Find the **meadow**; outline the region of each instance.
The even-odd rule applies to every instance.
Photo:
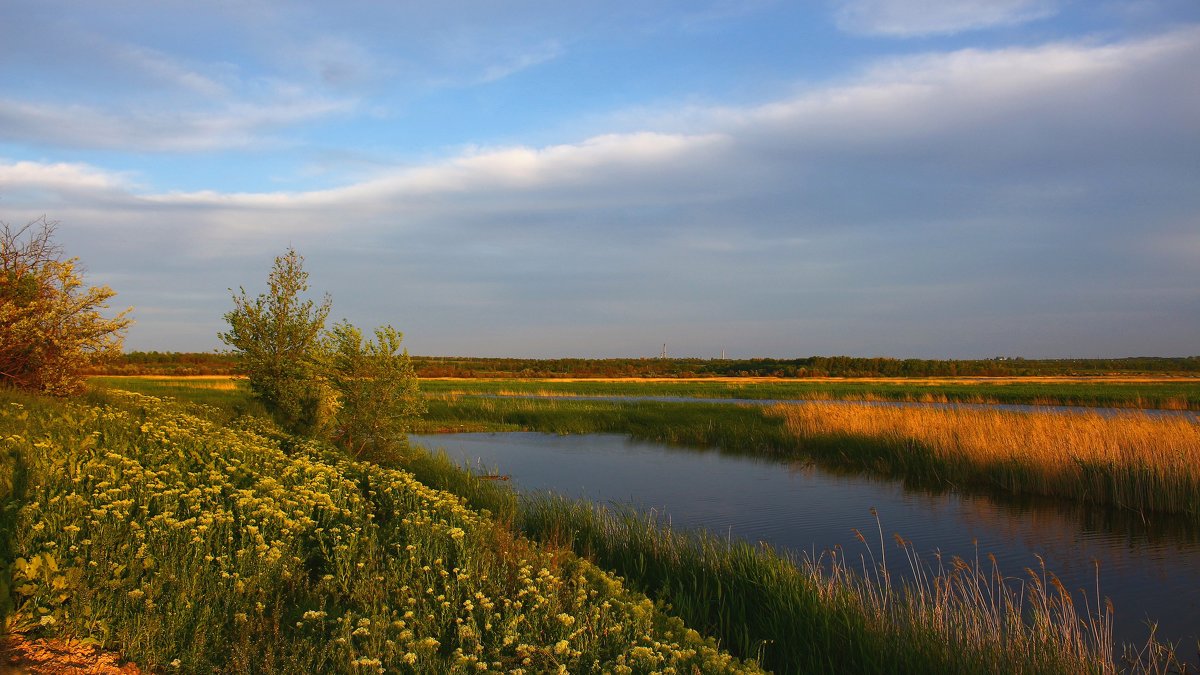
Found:
[[[432,396],[494,395],[583,396],[655,396],[724,399],[882,401],[941,403],[991,403],[1029,405],[1056,405],[1183,410],[1200,410],[1200,379],[1185,377],[1166,378],[1123,376],[1118,377],[938,378],[789,379],[767,378],[645,379],[486,379],[422,378],[422,390]],[[160,395],[181,394],[193,399],[209,393],[208,402],[224,406],[228,400],[220,393],[228,390],[245,391],[234,377],[217,375],[209,377],[135,376],[96,376],[90,380],[100,386],[113,386]]]
[[[559,555],[569,552],[623,577],[628,586],[657,600],[667,610],[739,657],[759,660],[762,666],[780,672],[1163,672],[1173,664],[1171,651],[1152,641],[1138,649],[1114,648],[1108,626],[1111,618],[1100,597],[1080,608],[1048,570],[1029,571],[1015,579],[976,561],[946,561],[935,568],[911,559],[917,583],[895,582],[878,567],[853,568],[835,554],[818,560],[791,560],[767,550],[691,532],[678,532],[633,513],[608,510],[553,497],[520,498],[503,484],[470,474],[442,456],[413,451],[398,465],[421,485],[457,495],[461,506],[505,533],[506,546],[525,545]],[[562,433],[614,431],[654,440],[748,452],[806,453],[826,461],[870,471],[892,472],[874,455],[867,461],[822,451],[817,438],[843,433],[829,428],[805,435],[781,408],[480,397],[444,394],[431,396],[423,431],[534,429]],[[205,414],[216,423],[240,425],[257,418],[243,388],[227,380],[104,380],[100,383],[218,403]]]
[[[0,391],[0,500],[4,522],[4,631],[90,641],[121,653],[152,672],[423,672],[758,672],[755,664],[734,659],[645,597],[566,549],[544,547],[518,536],[487,513],[469,508],[460,497],[425,486],[404,470],[351,461],[322,444],[285,437],[257,416],[243,415],[226,424],[226,412],[115,391],[93,394],[87,402],[69,403]]]
[[[1200,380],[1193,378],[1108,377],[1104,378],[1032,377],[1026,378],[886,378],[796,380],[770,378],[578,380],[529,380],[507,379],[484,380],[440,379],[422,380],[423,391],[436,395],[509,395],[658,396],[720,399],[886,401],[933,403],[984,403],[1191,410],[1200,410]]]

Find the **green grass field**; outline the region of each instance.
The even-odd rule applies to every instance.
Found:
[[[1147,381],[1042,379],[1029,378],[993,381],[911,380],[857,380],[835,381],[779,380],[696,380],[674,381],[648,380],[624,381],[592,380],[421,380],[422,391],[433,396],[514,394],[523,395],[654,396],[796,400],[844,400],[980,402],[1017,404],[1200,410],[1200,380],[1184,379]],[[252,405],[244,380],[219,376],[208,378],[95,376],[89,381],[98,386],[112,386],[158,396],[177,396],[221,406],[230,406],[230,392],[241,392],[233,404]]]
[[[600,380],[426,380],[422,382],[423,390],[430,394],[527,394],[617,396],[661,396],[795,400],[855,400],[960,402],[1180,409],[1200,410],[1200,380],[1188,379],[1151,381],[1079,380],[1029,378],[996,381],[912,380],[847,380],[843,381],[767,380],[604,381]]]

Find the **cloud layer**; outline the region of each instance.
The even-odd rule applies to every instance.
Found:
[[[1200,28],[1186,26],[1141,37],[1053,41],[1033,46],[981,47],[870,58],[854,73],[798,86],[770,100],[738,105],[699,103],[616,115],[624,129],[542,144],[503,142],[472,145],[431,157],[387,162],[333,186],[283,190],[163,190],[139,172],[106,170],[100,163],[0,157],[0,202],[4,221],[17,222],[45,214],[58,221],[68,252],[84,257],[97,281],[112,285],[141,318],[129,341],[133,348],[212,349],[231,286],[261,287],[272,257],[291,244],[307,256],[314,287],[333,293],[336,313],[365,325],[391,321],[407,331],[412,352],[550,356],[653,354],[666,341],[674,354],[791,355],[842,353],[912,356],[1191,354],[1200,335],[1200,298],[1195,291],[1200,219]],[[310,90],[251,84],[241,75],[169,59],[145,75],[214,100],[212,111],[190,115],[168,110],[119,114],[86,104],[63,108],[0,97],[0,126],[10,139],[40,138],[47,144],[176,152],[270,145],[288,125],[362,110],[359,87],[392,67],[345,44],[304,67],[325,84]],[[909,36],[1031,21],[1055,9],[1043,2],[956,4],[973,18],[928,7],[878,1],[842,4],[838,19],[854,31]],[[474,71],[481,82],[566,55],[563,43],[533,41],[534,49]],[[854,18],[874,6],[872,25]]]

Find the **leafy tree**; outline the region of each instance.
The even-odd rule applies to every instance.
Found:
[[[287,431],[301,435],[328,437],[354,456],[385,457],[403,445],[413,420],[424,412],[412,363],[406,351],[401,351],[402,334],[389,325],[375,330],[374,339],[365,341],[361,331],[345,321],[326,332],[325,323],[332,304],[327,295],[320,304],[300,296],[309,290],[302,257],[291,248],[276,260],[268,281],[268,292],[251,299],[243,288],[233,295],[234,309],[224,316],[231,328],[218,336],[238,353],[240,370],[248,375],[253,393]]]
[[[85,386],[84,370],[100,360],[121,353],[125,329],[132,323],[127,309],[108,319],[101,312],[116,293],[107,286],[90,287],[84,284],[78,258],[63,259],[63,249],[52,240],[56,224],[42,217],[18,228],[0,222],[0,381],[11,386],[63,396],[79,393]]]
[[[322,333],[332,300],[326,295],[320,304],[300,296],[308,290],[307,273],[303,269],[303,257],[290,247],[284,255],[276,257],[268,281],[268,292],[251,299],[243,288],[233,295],[234,309],[224,316],[230,327],[227,332],[219,333],[219,338],[233,349],[239,358],[239,368],[248,378],[253,393],[284,428],[293,433],[311,436],[322,431],[332,415],[332,396],[323,383],[319,372]]]
[[[405,444],[405,433],[411,430],[412,422],[425,412],[412,363],[406,350],[400,351],[402,333],[387,325],[374,331],[375,340],[364,341],[361,331],[346,321],[334,325],[327,338],[327,357],[324,375],[338,397],[339,408],[332,426],[332,439],[355,457],[377,458],[390,456]]]

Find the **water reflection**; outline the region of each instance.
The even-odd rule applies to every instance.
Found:
[[[547,490],[604,503],[622,503],[664,514],[676,527],[702,527],[718,534],[765,542],[782,551],[814,555],[838,545],[851,555],[867,554],[852,532],[859,528],[879,551],[877,524],[868,509],[878,509],[884,540],[897,573],[905,571],[902,556],[894,554],[893,532],[911,541],[924,560],[933,561],[936,552],[970,559],[992,553],[1006,575],[1022,576],[1026,567],[1037,569],[1039,554],[1069,589],[1086,593],[1094,607],[1097,578],[1093,560],[1099,561],[1099,588],[1115,604],[1117,642],[1142,642],[1147,634],[1146,621],[1157,621],[1160,639],[1183,640],[1183,654],[1189,654],[1200,635],[1200,528],[1187,519],[1084,506],[1051,499],[928,491],[851,471],[835,471],[803,462],[774,460],[711,450],[701,451],[637,441],[611,434],[560,436],[537,433],[418,435],[412,440],[431,448],[441,447],[458,460],[509,473],[520,490]]]

